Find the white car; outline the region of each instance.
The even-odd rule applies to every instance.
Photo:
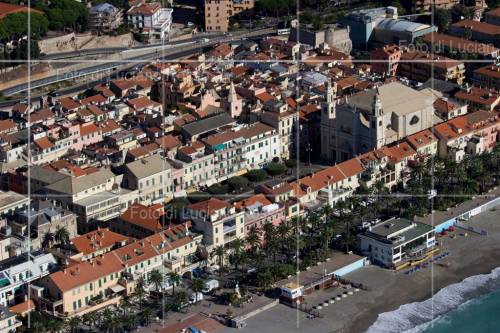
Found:
[[[189,303],[191,304],[195,304],[195,303],[200,301],[204,299],[204,295],[202,293],[198,292],[191,294],[189,298]]]

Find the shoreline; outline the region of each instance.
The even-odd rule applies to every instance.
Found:
[[[410,275],[372,265],[366,266],[344,276],[347,280],[370,287],[368,291],[362,291],[320,309],[321,318],[310,319],[304,312],[294,310],[285,305],[280,304],[247,320],[247,326],[241,329],[225,328],[223,333],[247,333],[260,332],[264,333],[287,332],[314,333],[322,332],[363,333],[376,322],[379,314],[393,311],[406,304],[425,301],[444,288],[462,281],[468,277],[491,273],[493,269],[500,267],[500,210],[491,210],[476,216],[466,223],[489,232],[487,236],[456,229],[454,238],[449,235],[438,238],[439,245],[442,252],[449,252],[448,256],[438,262],[449,264],[423,268]],[[404,315],[412,312],[413,308],[408,308],[409,313],[398,314],[394,317],[384,318],[383,322],[376,323],[379,330],[370,333],[400,332],[412,328],[412,321]],[[305,297],[305,303],[310,306],[320,304],[346,291],[338,288],[329,288],[315,291]],[[438,310],[436,306],[436,316],[445,309]],[[424,309],[422,321],[429,309]],[[383,329],[385,324],[390,329]]]
[[[346,332],[366,332],[376,321],[379,314],[396,310],[403,305],[416,302],[422,302],[432,298],[432,296],[441,290],[453,284],[462,282],[466,278],[489,273],[496,268],[500,267],[500,258],[490,261],[486,264],[481,264],[479,268],[469,266],[462,269],[456,270],[458,275],[454,278],[434,278],[434,294],[430,290],[410,295],[401,295],[400,300],[395,300],[387,301],[388,295],[380,296],[374,300],[378,303],[382,305],[376,309],[368,309],[353,320],[352,325],[346,327]],[[496,255],[500,255],[500,250],[496,251]]]
[[[445,268],[435,264],[432,271],[430,267],[409,277],[401,272],[385,272],[394,275],[399,275],[394,282],[389,284],[382,288],[383,292],[373,298],[373,304],[359,303],[357,307],[359,311],[350,322],[345,325],[341,332],[364,332],[375,323],[379,314],[396,310],[403,305],[416,302],[421,302],[429,299],[440,290],[453,284],[462,282],[466,278],[489,273],[500,265],[500,223],[492,226],[491,221],[482,221],[488,216],[487,220],[495,220],[500,216],[499,212],[491,211],[478,216],[469,222],[489,230],[489,236],[474,235],[467,237],[459,236],[455,239],[444,238],[440,239],[444,249],[451,252],[450,258],[444,260],[450,262],[450,267]],[[349,278],[356,278],[356,272]],[[365,283],[370,284],[369,276]],[[464,232],[459,230],[459,234]]]

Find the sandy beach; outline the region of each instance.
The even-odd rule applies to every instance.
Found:
[[[464,231],[459,229],[455,232],[457,238],[452,238],[448,235],[442,238],[438,238],[442,252],[450,252],[449,256],[440,261],[450,265],[445,267],[435,264],[410,275],[381,268],[373,265],[365,267],[345,276],[349,280],[367,285],[372,290],[359,292],[351,296],[322,309],[323,318],[309,319],[305,314],[280,304],[252,318],[247,321],[248,326],[237,331],[245,333],[256,332],[270,333],[283,332],[364,332],[376,321],[378,314],[398,309],[401,305],[428,299],[442,288],[471,276],[488,273],[493,269],[500,266],[500,211],[489,211],[475,217],[466,223],[488,231],[488,236],[469,233],[467,237],[463,236]],[[332,289],[319,291],[307,296],[306,300],[309,306],[319,304],[341,293],[344,290]],[[236,332],[236,330],[227,328],[223,332]]]

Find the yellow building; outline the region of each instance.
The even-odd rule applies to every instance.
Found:
[[[119,304],[123,297],[133,292],[137,282],[141,279],[148,281],[149,273],[154,270],[160,271],[165,278],[163,288],[171,287],[168,282],[167,274],[174,271],[180,274],[190,271],[198,266],[201,261],[196,258],[197,250],[203,236],[189,233],[189,223],[170,228],[107,253],[98,256],[87,261],[73,264],[40,280],[38,291],[38,295],[34,295],[34,299],[39,303],[41,309],[53,314],[68,316],[80,316],[86,313],[95,311],[113,304]]]

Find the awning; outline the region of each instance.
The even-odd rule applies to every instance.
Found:
[[[111,287],[110,288],[111,291],[113,291],[113,293],[118,293],[126,289],[125,288],[125,287],[121,286],[123,285],[116,284],[118,285],[115,285]]]

